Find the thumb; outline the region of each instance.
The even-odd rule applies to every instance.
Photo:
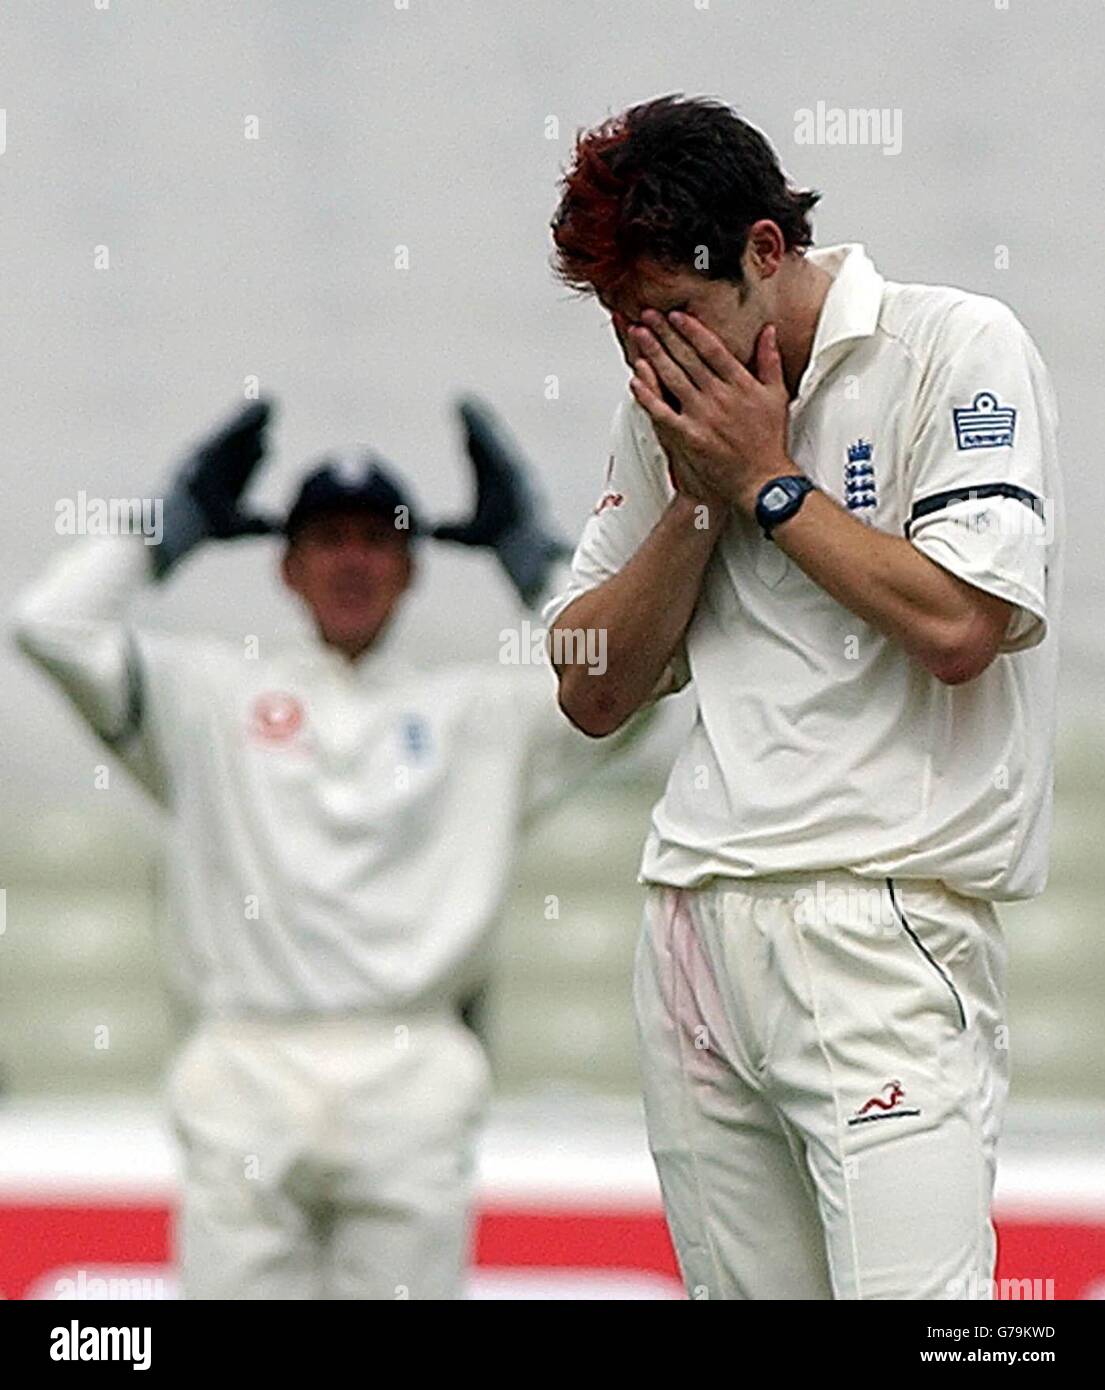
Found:
[[[773,387],[785,386],[781,358],[778,348],[776,328],[773,324],[768,324],[762,329],[757,341],[756,360],[756,374],[760,382],[766,386]]]

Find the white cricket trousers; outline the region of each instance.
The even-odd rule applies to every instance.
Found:
[[[836,872],[814,876],[718,881],[700,890],[649,887],[636,963],[635,988],[647,1125],[670,1228],[689,1297],[701,1299],[982,1299],[991,1297],[996,1244],[990,1218],[996,1147],[1008,1086],[1004,1006],[1005,947],[992,905],[957,895],[937,881],[864,879]]]
[[[452,1016],[436,1014],[389,1018],[209,1021],[191,1036],[172,1070],[169,1087],[171,1113],[183,1154],[183,1193],[176,1234],[183,1296],[201,1299],[451,1299],[460,1295],[469,1241],[475,1138],[489,1092],[489,1070],[483,1049],[469,1029]]]

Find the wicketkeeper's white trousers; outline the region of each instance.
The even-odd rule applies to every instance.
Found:
[[[475,1134],[489,1094],[489,1073],[483,1049],[472,1033],[450,1015],[384,1019],[208,1022],[193,1035],[175,1064],[169,1085],[173,1121],[183,1148],[183,1195],[176,1236],[184,1296],[207,1299],[448,1299],[459,1295],[468,1246]]]
[[[990,1211],[998,1137],[1008,1085],[1004,1005],[1005,947],[992,905],[957,895],[935,881],[868,881],[840,871],[815,877],[723,881],[700,891],[649,888],[634,980],[647,1120],[670,1226],[689,1295],[705,1299],[943,1299],[991,1297],[995,1247]]]

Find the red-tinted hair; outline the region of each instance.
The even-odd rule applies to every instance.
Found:
[[[695,268],[710,279],[742,280],[741,262],[751,224],[766,217],[778,223],[789,250],[813,243],[809,214],[820,195],[791,188],[767,140],[720,101],[671,95],[634,107],[577,136],[573,162],[562,181],[562,196],[552,222],[555,272],[572,289],[606,295],[617,290],[644,257],[670,268]]]

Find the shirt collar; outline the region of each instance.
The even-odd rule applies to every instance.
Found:
[[[396,634],[397,622],[391,622],[369,649],[352,663],[344,654],[322,642],[316,634],[305,634],[291,648],[300,664],[317,671],[326,670],[349,682],[361,684],[385,683],[403,674],[409,669],[402,653],[402,643]]]
[[[807,252],[807,260],[833,277],[819,316],[809,360],[799,386],[799,397],[807,395],[815,379],[820,377],[843,345],[871,336],[875,332],[880,312],[885,282],[860,244],[852,243]]]

